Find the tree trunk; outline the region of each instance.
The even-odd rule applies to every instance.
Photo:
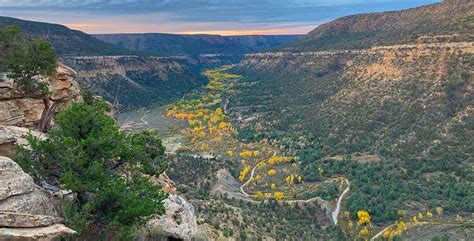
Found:
[[[40,120],[38,124],[37,129],[42,132],[48,132],[51,128],[51,122],[54,115],[59,105],[59,102],[53,102],[53,104],[50,108],[49,104],[49,100],[48,98],[44,98],[43,101],[45,108],[43,112]]]

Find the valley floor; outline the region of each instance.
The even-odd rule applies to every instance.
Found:
[[[227,108],[228,102],[227,95],[235,93],[234,87],[239,84],[240,76],[227,73],[231,66],[226,66],[203,73],[211,80],[207,86],[189,94],[183,99],[169,106],[160,106],[151,109],[122,113],[119,118],[122,128],[130,131],[146,129],[155,129],[162,139],[168,153],[175,156],[170,168],[170,175],[178,184],[178,190],[188,196],[196,207],[203,236],[212,237],[266,237],[278,239],[284,230],[289,236],[296,231],[303,230],[302,237],[313,239],[341,237],[382,238],[401,236],[405,233],[412,236],[418,231],[418,221],[426,220],[427,225],[432,217],[422,217],[415,222],[408,217],[402,218],[394,224],[374,225],[370,222],[353,221],[353,216],[344,207],[344,202],[351,191],[351,182],[346,177],[335,175],[331,176],[323,175],[325,170],[318,169],[321,178],[317,181],[307,180],[302,174],[298,157],[285,155],[285,150],[268,141],[245,142],[236,137],[237,130],[232,124],[234,120],[230,119]],[[273,213],[277,219],[267,217],[268,213]],[[334,163],[344,159],[334,157]],[[239,235],[233,232],[240,229]],[[239,215],[230,215],[230,213],[239,213]],[[277,226],[283,227],[279,232]],[[300,228],[294,229],[295,224]]]

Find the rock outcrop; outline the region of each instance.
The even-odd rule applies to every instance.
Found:
[[[152,181],[157,184],[161,186],[164,192],[170,193],[174,194],[176,191],[176,185],[174,181],[170,179],[166,173],[164,172],[157,177],[159,178],[154,178]]]
[[[32,178],[22,170],[20,166],[12,160],[6,157],[0,157],[0,180],[2,180],[2,185],[0,185],[0,240],[53,240],[57,238],[69,235],[75,232],[61,224],[62,219],[59,217],[57,208],[59,205],[60,200],[56,200],[50,193],[35,184]]]
[[[176,239],[189,240],[197,233],[198,229],[196,220],[194,207],[182,197],[175,195],[171,195],[164,201],[164,205],[166,212],[163,216],[149,220],[145,228],[146,230],[138,240],[174,240]]]
[[[20,145],[24,146],[28,145],[26,138],[25,140],[25,135],[30,134],[38,138],[42,139],[46,137],[44,133],[32,130],[22,127],[10,126],[6,126],[0,125],[0,156],[14,157],[13,156],[15,149],[15,145]]]
[[[42,97],[30,96],[26,96],[17,92],[14,88],[13,81],[7,78],[5,74],[0,74],[0,125],[16,126],[32,128],[37,126],[47,105],[52,106],[55,102],[60,108],[69,105],[71,102],[81,100],[79,84],[75,81],[76,75],[74,70],[60,63],[59,63],[55,73],[51,77],[41,79],[41,81],[47,81],[49,85],[51,95],[46,100]]]
[[[155,217],[149,220],[142,231],[139,235],[138,240],[144,241],[153,240],[173,240],[177,239],[182,240],[190,240],[198,231],[194,207],[186,200],[182,197],[176,194],[176,183],[168,177],[165,172],[156,177],[152,177],[151,180],[156,184],[162,187],[163,191],[171,194],[168,198],[164,200],[165,214],[161,216]]]

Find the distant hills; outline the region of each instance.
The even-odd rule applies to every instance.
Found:
[[[0,17],[0,27],[13,24],[19,26],[25,34],[38,38],[44,39],[52,43],[61,61],[78,71],[78,81],[92,90],[95,94],[99,94],[112,101],[119,92],[122,107],[135,107],[144,106],[158,102],[163,103],[178,98],[187,92],[206,83],[201,74],[202,69],[228,64],[238,63],[246,53],[267,50],[281,46],[302,37],[301,35],[267,36],[233,36],[227,37],[215,35],[185,35],[150,33],[152,34],[119,34],[97,35],[93,36],[61,25],[23,20],[9,17]]]
[[[283,47],[278,51],[289,51],[293,52],[338,49],[354,49],[367,48],[377,45],[386,45],[412,43],[416,42],[418,43],[454,41],[465,41],[474,39],[474,17],[472,7],[473,1],[467,0],[448,0],[441,3],[435,4],[399,11],[395,11],[379,13],[360,14],[343,17],[322,25],[309,33],[305,37],[300,40]]]
[[[62,56],[69,55],[67,56],[90,55],[122,55],[135,54],[135,52],[130,50],[112,45],[99,40],[92,36],[80,31],[74,30],[62,25],[30,21],[7,17],[0,16],[0,28],[9,25],[16,25],[20,27],[25,34],[38,38],[45,39],[52,43],[58,55]]]
[[[22,29],[24,33],[37,38],[45,39],[52,43],[58,55],[63,56],[83,56],[87,55],[100,56],[123,55],[147,55],[170,56],[188,56],[196,59],[203,55],[222,55],[232,59],[233,62],[237,62],[247,53],[262,51],[282,46],[303,37],[302,35],[268,35],[240,36],[198,35],[165,34],[157,33],[135,34],[106,34],[92,35],[76,30],[71,29],[63,25],[31,21],[8,17],[4,17],[0,16],[0,27],[13,24],[17,25]]]
[[[151,33],[145,33],[143,34],[105,34],[93,35],[97,38],[103,41],[125,48],[155,55],[168,56],[180,56],[184,55],[196,58],[200,55],[209,54],[217,54],[231,56],[242,56],[246,53],[262,51],[267,50],[287,44],[304,36],[302,35],[262,35],[230,36],[208,35],[201,34],[195,35],[173,34]]]

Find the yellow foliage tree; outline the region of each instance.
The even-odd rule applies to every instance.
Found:
[[[242,183],[243,181],[250,170],[250,166],[245,166],[243,170],[241,170],[239,177],[239,179]]]
[[[366,211],[361,210],[357,212],[358,220],[358,224],[361,225],[367,224],[371,222],[371,218],[369,213]]]
[[[275,200],[280,201],[278,200],[283,200],[284,198],[284,194],[281,192],[275,192],[274,195]]]
[[[426,215],[428,218],[432,218],[433,216],[432,212],[431,211],[427,211],[426,214]]]
[[[269,157],[268,163],[271,165],[280,164],[278,163],[289,161],[293,159],[292,157],[273,156],[270,159]]]
[[[418,217],[419,221],[422,221],[423,219],[423,214],[420,212],[419,211]]]
[[[387,239],[388,240],[393,240],[393,239],[395,236],[395,232],[391,229],[387,229],[383,234],[383,238]]]
[[[436,212],[438,216],[442,215],[443,211],[443,208],[439,207],[437,207],[435,208],[435,212]]]
[[[255,193],[254,196],[256,198],[263,198],[266,196],[261,192],[259,191]]]
[[[289,185],[293,184],[294,180],[294,175],[289,175],[291,176],[287,176],[285,179],[286,183]]]
[[[243,158],[245,158],[252,157],[253,153],[252,151],[243,151],[238,154]]]
[[[229,157],[233,157],[234,156],[234,152],[232,150],[228,150],[227,153],[227,154]]]
[[[220,122],[218,126],[219,129],[222,130],[226,129],[230,124],[229,124],[225,122]]]
[[[271,169],[269,170],[268,170],[267,174],[271,176],[276,174],[276,170],[272,169]]]
[[[359,233],[361,235],[359,236],[366,237],[369,235],[369,231],[367,227],[365,227],[361,229]]]
[[[397,233],[398,233],[400,237],[406,229],[407,227],[404,221],[398,221],[400,222],[396,222]]]
[[[300,174],[298,177],[298,183],[301,183],[302,181],[302,176]]]
[[[413,216],[412,218],[412,222],[413,224],[417,224],[418,222],[418,220],[416,216]]]
[[[272,190],[276,189],[276,184],[274,183],[271,184],[271,188]]]

